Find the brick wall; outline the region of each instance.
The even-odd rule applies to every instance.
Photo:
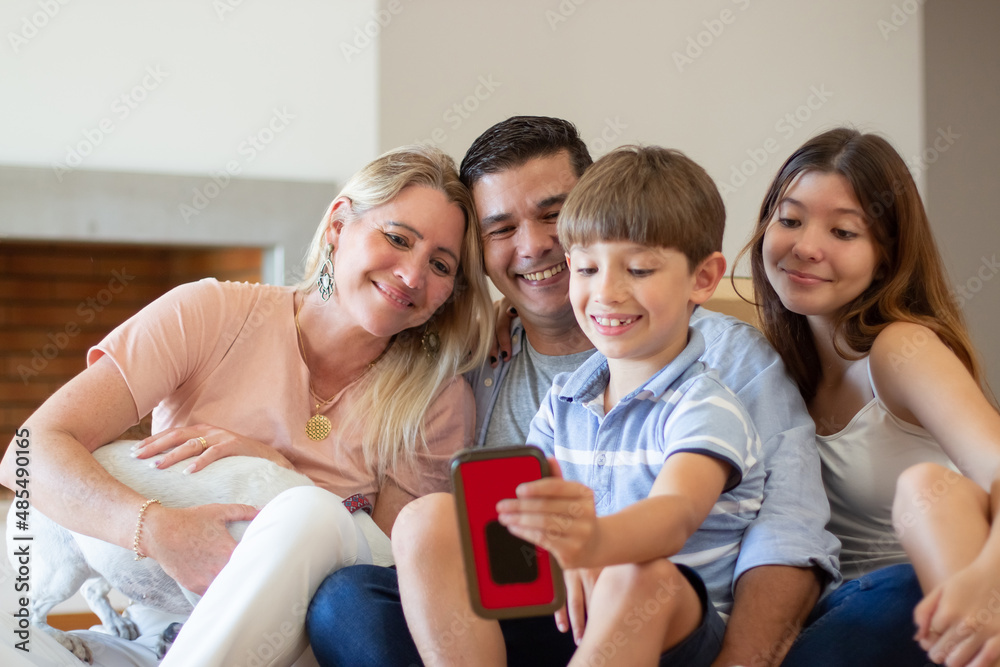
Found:
[[[232,249],[95,244],[73,244],[0,242],[0,452],[6,449],[16,429],[52,393],[85,367],[86,351],[120,323],[175,285],[210,276],[223,280],[260,281],[262,251],[257,248]]]

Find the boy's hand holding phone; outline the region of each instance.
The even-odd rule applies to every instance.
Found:
[[[472,607],[477,614],[485,618],[508,618],[549,614],[563,606],[565,597],[563,577],[557,562],[546,550],[513,534],[499,520],[497,505],[505,499],[515,500],[518,486],[545,478],[549,473],[549,465],[541,451],[537,447],[515,446],[463,450],[452,457],[452,475],[466,574]]]
[[[593,493],[589,487],[562,479],[558,464],[555,459],[549,457],[550,476],[539,480],[520,484],[516,490],[517,499],[503,500],[497,504],[499,520],[512,534],[549,551],[564,569],[564,579],[566,587],[566,604],[554,614],[559,631],[565,632],[572,628],[574,639],[578,645],[582,639],[586,623],[586,603],[602,567],[592,567],[597,550],[599,532]]]
[[[554,555],[563,568],[579,568],[600,565],[596,560],[599,534],[593,491],[585,485],[563,480],[556,460],[549,457],[550,477],[520,484],[516,490],[517,499],[501,500],[497,505],[499,520],[512,534],[545,549]]]

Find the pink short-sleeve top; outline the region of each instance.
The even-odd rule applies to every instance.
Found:
[[[347,427],[339,431],[359,397],[359,385],[350,385],[323,413],[334,423],[334,431],[322,441],[309,440],[304,429],[315,405],[309,391],[309,372],[300,355],[294,321],[294,288],[206,279],[175,288],[120,325],[88,353],[88,365],[105,355],[114,361],[131,391],[139,416],[152,412],[153,434],[172,427],[210,424],[271,445],[318,485],[344,498],[360,493],[373,499],[378,490],[377,474],[365,466],[358,429]],[[471,387],[458,377],[441,390],[425,418],[426,446],[419,446],[415,464],[388,476],[403,489],[414,496],[449,489],[448,462],[454,452],[473,443],[475,417]],[[377,405],[364,413],[377,414]]]

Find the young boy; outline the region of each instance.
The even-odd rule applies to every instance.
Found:
[[[579,648],[571,664],[585,664],[600,655],[610,663],[699,665],[709,665],[718,654],[724,629],[723,615],[730,609],[732,579],[743,531],[756,515],[762,496],[764,477],[756,431],[740,402],[699,359],[705,344],[700,334],[688,325],[693,309],[711,296],[726,268],[721,249],[725,212],[720,195],[706,171],[679,152],[655,147],[624,147],[600,159],[584,175],[562,208],[557,228],[570,268],[570,298],[578,323],[599,352],[573,373],[558,376],[532,423],[527,441],[556,459],[561,474],[519,487],[516,498],[499,503],[500,520],[513,534],[548,549],[567,571],[568,613]],[[556,622],[565,630],[567,612],[561,612]]]

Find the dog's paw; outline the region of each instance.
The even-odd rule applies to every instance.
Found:
[[[179,622],[175,622],[168,625],[163,631],[158,639],[154,649],[157,655],[158,659],[162,660],[165,655],[175,640],[181,629],[183,624]]]
[[[94,655],[87,642],[78,636],[60,631],[49,626],[44,629],[76,657],[82,661],[89,664],[93,664]]]
[[[119,615],[116,613],[107,618],[103,624],[106,633],[115,636],[130,640],[134,640],[138,638],[140,634],[138,627],[132,620],[124,616]]]

